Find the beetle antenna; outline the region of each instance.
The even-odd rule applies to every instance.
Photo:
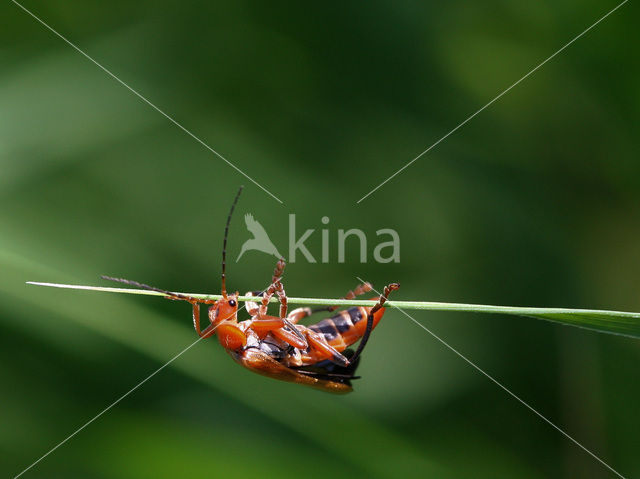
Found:
[[[169,297],[174,298],[190,301],[196,299],[189,296],[176,293],[165,290],[159,288],[135,281],[122,278],[118,278],[102,275],[101,278],[107,280],[126,284],[137,287],[143,289],[158,292],[164,294]]]
[[[231,218],[240,195],[243,189],[243,186],[240,186],[230,210],[227,220],[225,228],[223,243],[222,256],[222,295],[225,299],[227,297],[226,284],[226,251],[228,234]]]

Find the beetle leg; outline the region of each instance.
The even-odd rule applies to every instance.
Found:
[[[285,265],[284,259],[280,259],[276,267],[273,278],[275,286],[275,293],[277,294],[280,304],[280,318],[289,329],[292,332],[299,338],[298,344],[304,343],[305,347],[297,346],[289,341],[286,341],[295,347],[303,349],[307,348],[307,342],[304,336],[294,325],[287,316],[287,297],[282,283],[280,279]]]
[[[281,318],[287,318],[287,308],[288,310],[287,298],[282,282],[278,280],[275,293],[277,294],[280,304],[280,309],[279,313]]]
[[[278,263],[274,272],[273,282],[265,293],[257,293],[259,295],[262,295],[262,303],[259,308],[256,302],[246,301],[247,309],[252,316],[257,316],[259,321],[266,316],[266,311],[268,303],[273,294],[277,294],[280,304],[280,317],[282,324],[280,327],[285,326],[298,337],[299,341],[295,342],[298,344],[304,343],[306,348],[306,339],[297,329],[287,316],[287,297],[282,283],[280,280],[285,264],[282,258]],[[256,293],[250,292],[246,294],[251,297]],[[299,347],[288,341],[287,342],[295,347]]]
[[[336,349],[327,343],[323,336],[311,330],[307,329],[305,331],[305,335],[309,344],[310,348],[320,353],[323,359],[327,359],[341,366],[347,366],[351,363],[347,358]]]
[[[286,318],[287,314],[287,297],[281,280],[284,270],[286,264],[283,258],[281,258],[276,265],[272,279],[272,283],[276,286],[275,293],[277,294],[280,304],[280,318]]]
[[[342,299],[350,300],[355,298],[372,290],[373,288],[371,284],[367,282],[360,284],[353,290],[350,290]],[[340,307],[336,305],[334,306],[330,306],[323,308],[314,309],[313,312],[326,311],[334,311]]]
[[[273,295],[276,294],[280,303],[280,309],[279,313],[281,318],[286,318],[287,314],[287,299],[282,282],[278,281],[271,284],[262,297],[262,303],[259,308],[257,315],[260,317],[265,316],[267,312],[268,305]]]
[[[271,298],[275,292],[276,288],[276,284],[271,284],[267,289],[262,296],[262,301],[257,314],[259,318],[263,317],[267,315],[267,308]]]
[[[291,323],[295,324],[302,319],[309,316],[315,312],[309,307],[301,307],[296,309],[295,309],[288,314],[287,318]]]
[[[203,335],[200,328],[200,308],[198,303],[195,303],[192,305],[193,307],[192,315],[194,327],[198,335],[202,337]]]
[[[260,319],[256,319],[252,321],[250,326],[257,334],[262,335],[268,333],[276,329],[282,328],[285,324],[281,318],[271,317],[264,317]]]
[[[283,274],[286,263],[284,259],[285,258],[280,258],[278,261],[274,270],[274,273],[272,279],[272,283],[280,282],[279,281]]]
[[[359,356],[366,345],[373,327],[374,317],[374,313],[381,309],[392,291],[399,289],[400,285],[396,283],[392,283],[384,288],[383,293],[374,307],[372,307],[367,316],[367,322],[365,331],[356,351],[350,359],[354,362]]]
[[[192,302],[193,310],[192,314],[194,327],[197,333],[200,337],[205,338],[212,336],[216,328],[213,324],[209,324],[205,329],[201,331],[200,326],[200,310],[199,303]]]
[[[290,332],[289,330],[282,328],[271,331],[271,334],[275,337],[289,344],[294,347],[302,350],[306,350],[309,346],[307,340],[299,332],[295,327],[293,330],[295,332]]]
[[[257,302],[251,301],[245,301],[245,307],[248,313],[252,316],[257,316],[259,312],[259,307]],[[251,292],[247,292],[245,296],[249,296],[253,297],[254,296],[258,297],[262,295],[264,293],[261,291],[249,291]]]
[[[286,296],[280,280],[283,274],[286,263],[282,257],[277,263],[272,278],[272,282],[271,284],[264,293],[262,299],[262,303],[259,310],[258,316],[261,317],[266,315],[268,305],[273,294],[277,292],[281,303],[281,313],[284,311],[284,315],[280,314],[282,317],[286,316]],[[284,309],[282,308],[284,303]]]
[[[266,318],[257,319],[252,321],[250,326],[259,336],[263,336],[268,333],[298,349],[307,349],[308,345],[307,341],[303,335],[298,330],[298,329],[285,319],[273,317],[264,317]],[[292,330],[285,329],[285,326]]]
[[[339,306],[329,306],[325,307],[312,309],[308,307],[304,307],[298,308],[290,312],[287,318],[294,324],[307,317],[319,312],[333,311],[339,308]],[[353,290],[348,292],[342,299],[353,299],[360,295],[364,294],[372,290],[372,286],[370,283],[366,282],[359,285]]]

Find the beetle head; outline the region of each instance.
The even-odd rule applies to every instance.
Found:
[[[210,306],[208,312],[209,318],[212,324],[219,324],[225,321],[230,321],[237,322],[238,301],[237,298],[239,294],[238,292],[231,294],[227,295],[216,302],[214,305]]]

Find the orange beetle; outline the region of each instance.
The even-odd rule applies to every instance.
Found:
[[[251,316],[249,320],[238,321],[238,292],[228,294],[226,288],[226,245],[231,218],[241,192],[241,187],[232,205],[225,227],[222,256],[222,298],[218,300],[207,300],[172,292],[130,280],[105,276],[103,278],[162,293],[169,299],[189,301],[192,305],[194,327],[201,339],[216,335],[220,343],[235,361],[251,371],[273,378],[309,386],[334,393],[346,393],[352,391],[351,380],[358,378],[354,374],[362,352],[371,332],[379,322],[385,311],[383,307],[390,292],[399,288],[399,284],[393,283],[385,287],[382,296],[371,298],[378,301],[371,307],[352,307],[310,326],[296,324],[302,319],[316,312],[337,309],[332,307],[315,310],[305,307],[296,309],[287,314],[287,299],[282,282],[285,265],[284,259],[278,260],[270,285],[263,291],[246,293],[261,302],[246,301],[245,306]],[[346,295],[343,299],[352,299],[373,289],[369,283],[364,283]],[[275,293],[280,303],[279,316],[267,315],[267,306]],[[202,330],[200,326],[200,303],[209,305],[208,311],[209,325]],[[361,339],[360,345],[355,352],[347,348]]]

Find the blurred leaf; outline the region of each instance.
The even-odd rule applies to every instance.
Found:
[[[336,400],[335,396],[282,383],[250,375],[253,379],[246,383],[248,375],[238,375],[239,369],[211,367],[210,350],[195,346],[173,363],[171,367],[213,388],[221,395],[228,395],[238,402],[287,427],[300,437],[332,452],[366,471],[369,477],[389,477],[393,470],[408,472],[417,468],[437,475],[443,471],[428,456],[388,426],[378,423],[356,409],[347,398]],[[184,328],[123,298],[115,298],[105,310],[91,310],[94,303],[90,298],[54,302],[44,301],[28,292],[24,286],[11,282],[0,286],[0,291],[24,305],[52,312],[127,346],[163,364],[194,341],[193,335]],[[48,270],[16,255],[5,253],[0,255],[0,267],[14,277],[26,274],[40,274]],[[352,453],[344,444],[357,444],[358,450],[374,450],[383,445],[389,453],[385,456],[372,457]],[[332,424],[350,424],[349,430],[340,432],[341,440],[336,442],[334,427],[326,427],[330,416]],[[263,389],[260,394],[255,393],[257,389]],[[288,399],[283,403],[283,393]]]

